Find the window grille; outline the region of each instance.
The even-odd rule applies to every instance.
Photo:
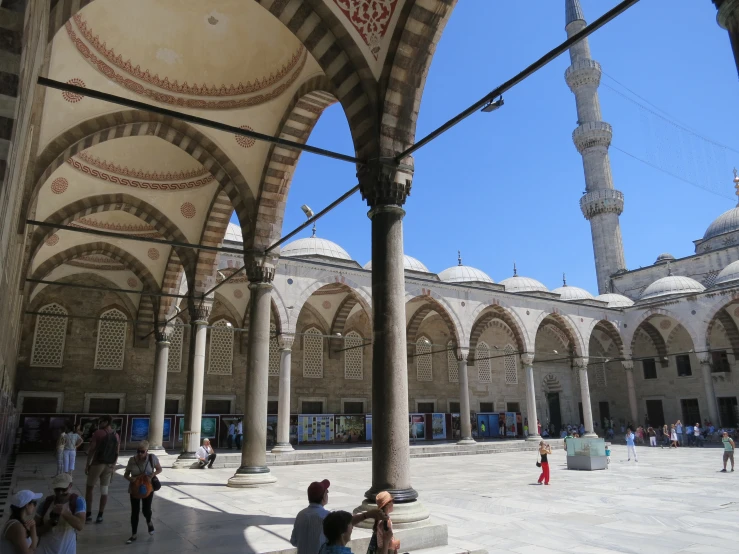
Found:
[[[40,308],[39,312],[53,314],[48,316],[40,315],[37,318],[32,350],[31,367],[63,367],[64,348],[67,324],[68,319],[64,317],[56,317],[60,315],[67,316],[67,311],[60,305],[54,303]]]
[[[275,324],[271,322],[270,327],[269,354],[269,365],[268,376],[279,376],[280,364],[280,358],[279,343],[277,337],[277,329]]]
[[[321,332],[315,328],[311,328],[304,332],[303,341],[303,376],[306,378],[323,378],[323,337]]]
[[[455,351],[453,347],[454,346],[452,341],[449,341],[447,345],[447,349],[448,372],[449,382],[455,383],[459,382],[458,362]]]
[[[416,359],[417,381],[432,381],[432,356],[430,353],[432,348],[430,343],[427,342],[427,339],[419,338],[416,344]]]
[[[344,350],[345,372],[345,379],[363,380],[363,338],[357,333],[353,331],[346,335],[344,343],[345,352]]]
[[[177,318],[174,322],[169,339],[170,343],[168,355],[168,372],[181,372],[181,364],[184,328],[184,323],[181,319]]]
[[[228,375],[232,375],[233,357],[233,331],[226,320],[222,319],[212,324],[210,331],[210,346],[208,372],[209,374]]]
[[[506,355],[504,359],[505,367],[506,384],[518,384],[517,369],[517,363],[515,353],[515,349],[510,345],[505,345],[504,351]]]
[[[101,319],[98,325],[98,332],[94,368],[96,369],[109,370],[119,370],[123,369],[124,356],[127,325],[126,316],[120,311],[116,309],[111,309],[100,315]]]
[[[492,376],[490,354],[489,346],[484,342],[479,342],[476,348],[475,358],[475,362],[478,372],[478,381],[482,383],[490,383],[492,380]]]

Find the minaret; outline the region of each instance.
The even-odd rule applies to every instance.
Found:
[[[605,285],[613,274],[626,269],[619,220],[619,216],[623,210],[623,194],[614,188],[608,152],[612,136],[612,127],[601,120],[601,111],[597,89],[599,85],[602,71],[599,63],[591,59],[589,43],[586,37],[570,49],[571,65],[565,72],[566,82],[575,95],[578,115],[578,126],[573,133],[573,142],[583,158],[586,192],[579,201],[584,217],[590,221],[599,293],[606,293]],[[587,26],[579,0],[566,0],[566,30],[569,38]]]

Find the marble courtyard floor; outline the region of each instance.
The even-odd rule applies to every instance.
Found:
[[[739,473],[720,473],[722,451],[716,448],[667,450],[638,447],[639,463],[627,463],[625,446],[613,445],[611,467],[605,471],[588,472],[566,471],[564,451],[556,449],[551,462],[551,486],[537,486],[536,454],[529,452],[417,459],[411,460],[413,483],[436,522],[448,524],[450,544],[465,549],[484,548],[489,552],[550,553],[648,552],[655,553],[734,551],[739,523]],[[371,462],[272,467],[278,483],[263,489],[229,489],[225,484],[233,469],[195,470],[165,470],[161,477],[163,485],[154,502],[155,536],[148,536],[142,516],[138,541],[128,547],[124,543],[130,532],[127,484],[119,475],[114,479],[103,525],[88,524],[79,537],[78,552],[100,554],[174,552],[185,554],[202,551],[211,554],[267,552],[288,548],[294,515],[306,505],[305,491],[311,480],[331,479],[329,508],[351,510],[357,506],[370,483]],[[18,456],[13,489],[27,488],[45,493],[56,466],[50,456]],[[83,457],[75,474],[75,487],[84,485]]]

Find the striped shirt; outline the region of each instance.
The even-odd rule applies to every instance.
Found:
[[[311,503],[308,507],[300,511],[296,517],[290,541],[293,546],[297,547],[298,554],[318,554],[321,547],[326,541],[323,531],[323,520],[330,512],[324,508],[321,504]]]

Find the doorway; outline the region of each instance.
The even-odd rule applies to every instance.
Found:
[[[736,415],[735,411],[737,406],[737,397],[718,397],[717,399],[720,423],[720,427],[732,428],[736,427]]]
[[[606,420],[610,421],[610,409],[608,401],[600,401],[599,404],[599,415],[600,417],[599,421],[601,425]],[[637,424],[634,421],[633,424]]]
[[[561,416],[559,393],[547,393],[547,403],[549,411],[549,421],[550,427],[553,426],[555,431],[555,435],[559,433],[562,425]]]
[[[646,400],[647,416],[649,420],[649,424],[653,427],[662,426],[665,424],[665,421],[663,409],[662,400]]]
[[[688,399],[681,399],[682,422],[686,425],[692,425],[696,422],[700,422],[701,420],[698,399],[696,398],[692,398]]]

